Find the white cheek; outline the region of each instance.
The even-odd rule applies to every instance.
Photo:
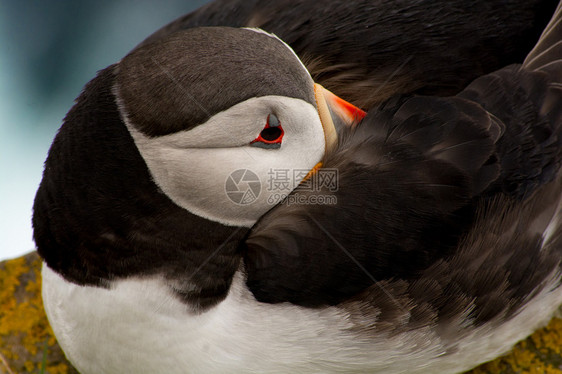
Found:
[[[205,148],[201,141],[201,134],[207,124],[201,125],[190,131],[186,131],[155,138],[146,137],[125,121],[129,130],[157,185],[176,204],[199,216],[228,225],[243,226],[250,227],[265,213],[279,201],[279,197],[289,193],[320,160],[324,154],[325,142],[322,126],[316,110],[311,104],[297,99],[275,97],[276,108],[284,113],[282,123],[285,133],[281,147],[277,149],[264,149],[247,145],[219,148]],[[195,148],[185,148],[179,144],[195,146]],[[272,100],[272,97],[263,97],[262,101]],[[238,180],[241,173],[247,181]],[[256,98],[251,102],[254,109]],[[228,111],[220,113],[223,118]],[[237,135],[231,134],[234,140]]]

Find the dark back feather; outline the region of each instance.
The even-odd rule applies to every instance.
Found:
[[[472,80],[509,64],[522,62],[529,50],[533,47],[553,12],[558,1],[553,0],[467,1],[461,0],[445,1],[425,0],[421,1],[399,0],[358,0],[350,1],[326,0],[319,2],[304,0],[223,0],[213,2],[172,22],[146,39],[143,44],[149,43],[171,33],[182,29],[206,26],[257,27],[276,34],[293,48],[306,65],[314,80],[349,101],[365,109],[370,108],[396,94],[415,93],[445,96],[458,93]]]
[[[279,204],[255,225],[245,243],[247,283],[258,300],[269,302],[288,301],[304,305],[339,304],[348,309],[366,313],[366,309],[387,309],[387,316],[413,312],[411,321],[428,324],[464,316],[476,324],[510,316],[548,284],[558,278],[562,246],[560,224],[552,226],[560,212],[562,146],[561,88],[558,46],[562,38],[561,13],[559,9],[540,40],[523,65],[512,65],[477,79],[456,96],[445,98],[422,96],[396,97],[369,110],[367,117],[354,129],[345,130],[336,150],[325,157],[324,167],[339,170],[338,191],[295,189],[294,195],[330,195],[338,201],[336,205],[299,205]]]

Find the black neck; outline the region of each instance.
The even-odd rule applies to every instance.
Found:
[[[224,297],[241,259],[236,247],[248,229],[225,226],[194,215],[176,205],[155,185],[143,160],[121,119],[112,90],[116,67],[111,66],[100,72],[85,88],[68,114],[51,147],[45,166],[44,175],[35,199],[33,220],[34,238],[40,254],[49,266],[70,281],[83,285],[106,286],[111,280],[132,276],[164,274],[176,292],[192,304],[203,307],[213,304]],[[183,286],[199,291],[183,292]]]

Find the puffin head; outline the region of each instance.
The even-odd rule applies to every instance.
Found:
[[[162,275],[184,297],[200,306],[212,304],[224,296],[240,263],[239,243],[252,225],[279,201],[276,196],[288,193],[300,183],[337,141],[337,128],[354,122],[364,113],[313,82],[309,73],[290,47],[276,37],[260,30],[211,27],[180,31],[135,49],[119,62],[101,71],[86,86],[67,115],[49,151],[42,180],[34,204],[34,236],[39,252],[49,267],[74,283],[108,287],[112,280],[131,276]],[[282,172],[288,179],[279,184],[272,180],[272,173]]]
[[[273,198],[295,187],[335,143],[337,138],[334,123],[351,122],[360,111],[313,82],[309,73],[290,47],[273,35],[257,29],[211,28],[198,28],[179,32],[133,51],[120,62],[114,91],[122,118],[158,187],[177,205],[204,218],[227,225],[250,227],[279,200]],[[291,179],[275,188],[271,178],[274,171],[283,173]],[[239,182],[249,184],[248,195],[236,189]]]

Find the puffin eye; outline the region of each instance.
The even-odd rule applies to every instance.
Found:
[[[276,149],[280,148],[284,132],[279,120],[274,114],[270,114],[267,119],[267,123],[256,139],[249,144],[252,146],[269,149]]]
[[[274,141],[280,138],[283,133],[283,131],[278,127],[268,127],[270,128],[265,128],[261,131],[260,136],[266,141]]]

